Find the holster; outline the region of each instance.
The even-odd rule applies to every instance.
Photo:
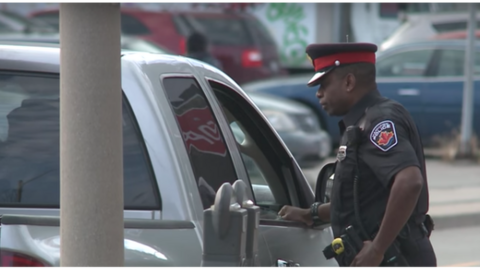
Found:
[[[423,223],[425,227],[427,234],[427,236],[429,239],[432,232],[434,229],[434,224],[433,220],[430,215],[426,215]]]

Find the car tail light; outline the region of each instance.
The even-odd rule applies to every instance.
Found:
[[[186,53],[186,41],[184,37],[181,37],[180,40],[179,45],[180,51],[180,55],[185,55]]]
[[[263,64],[262,57],[261,53],[257,50],[247,50],[243,52],[242,57],[242,66],[245,67],[261,67]]]
[[[3,267],[48,267],[50,266],[46,264],[39,260],[24,254],[22,254],[15,252],[2,250],[1,252],[0,250],[0,266]]]

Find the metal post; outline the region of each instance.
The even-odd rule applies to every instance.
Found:
[[[461,129],[461,136],[460,141],[459,156],[470,156],[473,152],[471,143],[473,119],[473,104],[474,106],[473,97],[474,92],[473,85],[473,68],[475,55],[474,50],[476,19],[476,5],[473,3],[469,3],[470,16],[469,16],[467,44],[465,52],[465,76],[463,98]]]
[[[234,190],[237,203],[243,208],[247,210],[247,218],[246,241],[246,246],[245,250],[246,255],[245,266],[250,267],[255,266],[259,266],[258,247],[258,231],[260,219],[260,207],[255,205],[247,196],[247,186],[244,181],[240,180],[235,181],[232,186]]]
[[[86,4],[60,3],[61,72],[60,77],[60,112],[61,202],[61,266],[124,266],[123,175],[122,112],[120,45],[120,5],[90,3]]]
[[[342,8],[343,3],[332,3],[333,9],[333,16],[332,21],[333,19],[332,28],[332,33],[333,37],[332,38],[332,42],[336,43],[339,42],[344,42],[342,34],[343,30],[342,25],[342,21],[341,19],[343,14],[342,13],[341,6]],[[322,3],[321,4],[325,5],[328,3]],[[319,5],[320,3],[316,4]]]
[[[248,215],[247,210],[241,208],[241,206],[236,202],[233,187],[228,183],[224,183],[217,191],[214,205],[210,208],[204,211],[203,253],[201,267],[234,267],[245,266],[246,260],[246,242]]]

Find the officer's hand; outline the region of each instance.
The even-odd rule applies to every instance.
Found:
[[[367,266],[371,267],[378,266],[380,265],[385,255],[375,249],[373,243],[370,241],[365,241],[362,249],[357,255],[351,264],[351,266],[363,267],[367,267]]]
[[[278,213],[278,215],[283,219],[293,221],[301,222],[306,223],[310,227],[313,223],[310,213],[310,209],[302,209],[297,207],[285,205]]]

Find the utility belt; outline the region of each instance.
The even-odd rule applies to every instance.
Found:
[[[336,258],[336,259],[340,266],[350,266],[357,255],[363,248],[363,242],[357,231],[353,226],[346,227],[345,233],[332,241],[331,245],[327,246],[323,251],[325,258],[328,259]],[[394,267],[405,267],[410,266],[400,250],[400,244],[398,240],[395,240],[393,244],[388,248],[384,254],[384,258],[381,263],[381,266]]]
[[[405,267],[409,266],[408,262],[402,250],[409,250],[411,243],[415,243],[417,239],[430,236],[431,230],[424,224],[432,222],[430,216],[427,214],[424,218],[425,222],[416,222],[421,218],[412,219],[406,224],[390,247],[385,252],[383,261],[381,262],[380,266],[391,267]],[[349,266],[356,256],[362,249],[364,240],[369,240],[374,239],[381,224],[379,224],[375,233],[373,234],[367,239],[361,236],[359,229],[353,225],[348,226],[340,237],[334,239],[330,245],[326,246],[323,252],[326,259],[330,259],[335,258],[338,262],[340,266]]]

